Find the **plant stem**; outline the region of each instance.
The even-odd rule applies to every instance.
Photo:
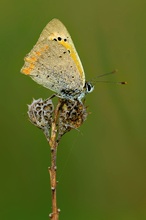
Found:
[[[59,211],[57,207],[57,199],[56,190],[57,186],[56,173],[57,168],[56,164],[57,152],[57,148],[58,144],[56,140],[58,130],[57,129],[57,123],[59,112],[59,108],[61,104],[61,102],[59,101],[56,107],[54,114],[54,119],[52,123],[51,137],[50,138],[49,143],[51,150],[51,167],[48,168],[50,175],[51,188],[52,196],[52,213],[50,214],[50,218],[53,220],[58,220],[59,218]]]

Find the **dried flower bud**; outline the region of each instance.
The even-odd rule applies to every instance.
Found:
[[[56,124],[57,142],[59,142],[62,136],[66,133],[73,129],[75,129],[79,128],[86,119],[88,114],[86,108],[83,103],[82,103],[77,100],[74,101],[65,99],[60,99],[59,102],[60,102],[60,106],[58,110],[58,118],[56,122]],[[41,129],[42,129],[46,136],[48,141],[50,140],[50,131],[52,128],[52,123],[54,120],[54,106],[51,99],[47,99],[43,101],[41,98],[37,100],[33,100],[33,101],[30,106],[29,104],[28,107],[28,115],[31,122],[36,126]]]
[[[41,98],[37,100],[32,100],[34,101],[30,104],[32,105],[28,105],[28,113],[27,111],[30,120],[33,124],[44,131],[45,135],[47,135],[48,138],[50,136],[49,133],[49,132],[51,125],[53,118],[52,120],[52,115],[54,110],[54,106],[51,99],[48,99],[44,101]]]
[[[76,129],[82,125],[82,124],[86,119],[88,114],[87,113],[86,108],[83,103],[82,103],[78,101],[74,101],[62,99],[61,104],[59,118],[59,127],[58,142],[62,136],[67,132],[68,132],[73,129]]]

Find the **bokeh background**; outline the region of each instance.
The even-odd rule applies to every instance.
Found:
[[[42,132],[30,123],[27,116],[27,104],[31,104],[32,98],[48,98],[52,92],[38,85],[28,77],[19,73],[24,62],[23,58],[32,48],[46,24],[54,17],[59,18],[69,30],[82,61],[86,74],[86,79],[90,80],[101,74],[109,72],[116,68],[119,72],[104,79],[114,81],[128,81],[128,85],[121,85],[101,83],[96,84],[94,92],[86,97],[86,103],[89,107],[90,114],[87,120],[78,131],[72,131],[63,137],[59,147],[57,160],[58,170],[58,206],[61,210],[60,219],[67,220],[81,219],[118,220],[146,220],[146,89],[146,0],[140,0],[101,0],[92,0],[88,1],[80,0],[69,1],[33,0],[18,1],[2,0],[0,18],[0,37],[1,93],[1,108],[0,121],[1,125],[0,170],[1,177],[0,184],[0,219],[6,220],[10,219],[21,220],[47,220],[51,209],[50,179],[47,168],[50,164],[50,150]]]

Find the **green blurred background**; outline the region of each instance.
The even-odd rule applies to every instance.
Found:
[[[1,0],[0,24],[1,30],[0,40],[1,82],[1,131],[1,158],[0,171],[1,175],[0,186],[0,219],[5,220],[11,219],[20,220],[47,220],[51,209],[50,179],[47,168],[50,164],[50,150],[42,132],[30,123],[27,116],[27,104],[31,104],[32,98],[48,98],[52,92],[38,85],[28,77],[19,73],[24,62],[23,58],[30,51],[37,40],[41,31],[50,20],[55,17],[60,19],[67,27],[73,39],[82,61],[86,74],[86,79],[90,80],[100,74],[109,72],[116,68],[119,70],[117,74],[109,76],[105,79],[113,81],[127,80],[129,84],[125,86],[113,84],[97,83],[94,92],[87,96],[86,103],[89,107],[90,114],[87,120],[78,131],[72,131],[63,137],[59,146],[57,162],[58,168],[58,206],[61,210],[60,219],[65,220],[83,219],[116,220],[141,220],[146,219],[146,134],[146,97],[146,0],[127,0],[92,0],[88,1],[78,0],[70,1],[32,0],[19,1]]]

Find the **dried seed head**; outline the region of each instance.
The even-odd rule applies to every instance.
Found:
[[[51,99],[48,99],[44,101],[41,98],[37,100],[33,100],[33,102],[29,105],[28,106],[28,113],[27,111],[30,120],[34,125],[43,130],[46,135],[49,136],[49,132],[51,125],[53,118],[52,120],[52,115],[54,110],[54,106]]]
[[[66,133],[73,129],[75,129],[79,128],[86,119],[88,114],[87,109],[84,105],[84,104],[77,100],[74,101],[65,99],[61,99],[59,100],[60,104],[57,115],[57,120],[54,120],[55,117],[54,112],[54,106],[51,99],[42,100],[41,98],[37,100],[33,100],[33,101],[30,106],[29,104],[28,107],[28,115],[30,120],[34,125],[43,130],[44,134],[45,134],[48,141],[50,140],[50,131],[52,128],[52,121],[56,121],[57,142],[59,142],[62,136]],[[52,151],[54,150],[52,147]]]
[[[62,136],[67,132],[68,132],[72,129],[76,129],[82,125],[82,124],[86,119],[88,114],[86,108],[83,103],[80,102],[76,100],[77,101],[74,101],[62,99],[61,104],[59,118],[59,123],[58,142]]]

